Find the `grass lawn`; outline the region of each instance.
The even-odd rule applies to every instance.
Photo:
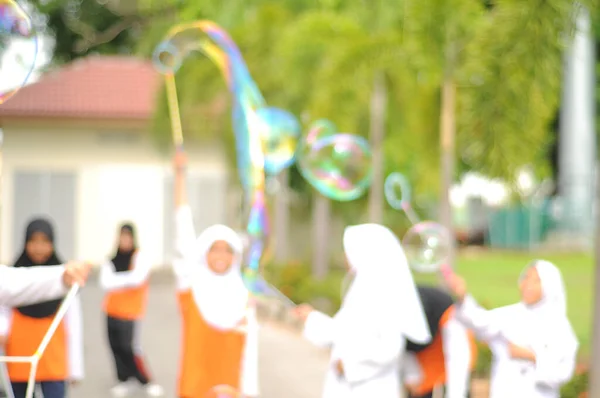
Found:
[[[519,300],[517,280],[524,267],[532,260],[536,258],[544,259],[552,262],[561,269],[567,289],[568,315],[579,338],[581,346],[580,353],[582,359],[586,359],[590,349],[590,342],[592,323],[592,304],[594,260],[591,254],[540,254],[523,252],[495,251],[480,249],[467,249],[460,253],[456,271],[466,279],[470,292],[481,304],[487,307],[495,307],[514,303]],[[435,277],[431,275],[415,275],[416,279],[421,282],[433,281]]]

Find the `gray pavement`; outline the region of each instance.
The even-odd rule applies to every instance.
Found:
[[[263,323],[261,327],[259,357],[261,392],[262,398],[319,398],[327,362],[327,354],[304,341],[294,332],[271,323]],[[163,275],[153,278],[147,314],[142,325],[141,340],[148,364],[156,382],[164,386],[167,398],[175,398],[179,350],[179,318],[176,304],[174,284],[170,278]],[[114,381],[113,368],[105,335],[105,322],[101,311],[102,293],[95,281],[91,281],[82,292],[85,334],[85,362],[86,378],[80,385],[71,388],[70,398],[104,398],[110,396],[108,391]],[[144,396],[141,391],[132,395],[139,398]]]

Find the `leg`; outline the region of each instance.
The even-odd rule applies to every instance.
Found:
[[[149,380],[143,367],[143,363],[135,354],[134,347],[135,321],[121,321],[121,340],[120,344],[122,349],[123,359],[129,370],[131,376],[136,378],[142,385],[148,384]]]
[[[134,354],[134,362],[136,366],[136,374],[135,376],[141,384],[147,384],[151,381],[151,377],[147,367],[140,347],[139,338],[139,323],[135,320],[132,325],[132,350]]]
[[[26,397],[27,383],[25,382],[12,382],[11,384],[14,395],[15,398],[24,398]]]
[[[431,392],[429,392],[423,395],[417,396],[412,395],[409,393],[407,393],[407,397],[410,398],[432,398],[433,396],[433,391]]]
[[[123,338],[120,322],[122,321],[107,316],[107,323],[108,339],[115,363],[117,378],[120,382],[126,382],[131,376],[131,372],[128,366],[126,356],[123,351],[122,342]]]
[[[51,382],[42,382],[41,387],[44,398],[66,398],[66,385],[65,381],[53,381]]]

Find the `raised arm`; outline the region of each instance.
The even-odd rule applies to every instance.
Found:
[[[177,280],[178,289],[181,291],[189,288],[189,277],[192,272],[195,261],[195,242],[196,236],[193,223],[193,218],[192,213],[187,201],[186,182],[186,172],[187,160],[184,151],[178,148],[175,157],[174,166],[175,179],[174,184],[175,214],[175,257],[173,265]]]
[[[478,339],[488,342],[496,338],[502,337],[501,332],[501,323],[496,315],[500,309],[492,311],[484,309],[476,302],[474,298],[468,295],[456,306],[455,318],[474,332]]]

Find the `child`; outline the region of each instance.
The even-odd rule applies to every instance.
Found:
[[[134,378],[145,387],[148,396],[154,397],[163,396],[163,388],[151,382],[142,357],[135,346],[139,321],[143,317],[146,307],[148,288],[148,280],[151,264],[136,247],[134,228],[132,224],[124,224],[120,227],[118,248],[115,255],[111,261],[102,265],[100,276],[100,283],[103,289],[107,292],[104,301],[104,310],[107,320],[108,339],[115,363],[117,378],[119,383],[111,389],[111,394],[116,397],[123,397],[128,395],[129,391],[128,379]]]
[[[398,398],[400,390],[399,368],[405,349],[406,339],[420,343],[427,343],[431,338],[421,304],[402,248],[398,240],[388,228],[376,224],[365,224],[345,228],[343,242],[348,267],[355,273],[355,277],[343,301],[341,308],[333,318],[316,311],[306,305],[299,306],[294,312],[305,320],[304,335],[315,344],[324,347],[331,347],[330,369],[326,377],[322,398]]]
[[[83,342],[81,306],[78,296],[72,303],[63,320],[50,341],[38,364],[35,380],[40,383],[44,398],[66,398],[66,381],[75,382],[83,379]],[[31,356],[36,352],[54,317],[62,301],[61,298],[36,304],[23,306],[12,309],[5,309],[2,323],[4,327],[0,334],[6,336],[5,353],[9,356]],[[25,246],[22,253],[14,265],[16,267],[51,266],[63,263],[56,255],[54,244],[54,232],[50,223],[44,219],[35,219],[28,225],[26,231]],[[26,363],[8,363],[7,367],[15,398],[25,398],[30,369],[30,365]]]
[[[493,354],[490,398],[559,398],[561,386],[570,380],[575,370],[578,342],[566,315],[566,300],[564,286],[560,270],[548,261],[536,260],[528,266],[521,277],[519,285],[521,296],[520,303],[488,311],[480,307],[468,293],[463,279],[453,274],[447,274],[446,278],[449,288],[456,296],[460,303],[457,307],[456,317],[475,332],[477,336],[488,344]]]
[[[406,355],[404,365],[404,381],[409,393],[409,398],[432,398],[434,390],[443,386],[445,390],[445,398],[464,398],[468,397],[470,375],[476,361],[477,351],[472,333],[453,317],[454,305],[452,297],[447,293],[438,288],[430,286],[418,286],[417,290],[425,312],[432,337],[432,341],[426,344],[420,344],[407,340]]]
[[[191,211],[186,202],[184,165],[186,161],[183,152],[178,151],[175,160],[176,243],[177,257],[174,265],[178,287],[178,297],[182,322],[182,354],[179,377],[178,398],[204,398],[216,387],[226,385],[239,391],[246,397],[258,396],[257,349],[258,340],[256,319],[249,300],[249,293],[244,284],[240,270],[243,248],[240,237],[231,229],[223,225],[214,225],[203,231],[196,241]]]

